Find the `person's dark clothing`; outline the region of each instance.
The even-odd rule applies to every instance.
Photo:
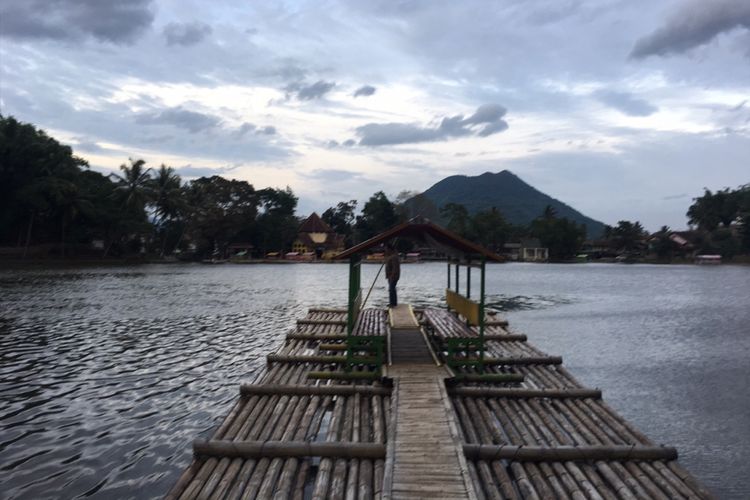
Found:
[[[389,306],[394,308],[397,304],[397,298],[396,285],[400,277],[400,261],[397,253],[393,253],[387,256],[385,265],[386,271],[386,278],[389,284]]]

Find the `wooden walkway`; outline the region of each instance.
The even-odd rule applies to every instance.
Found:
[[[471,484],[452,412],[448,407],[443,380],[446,376],[445,370],[433,364],[409,364],[395,365],[389,369],[389,374],[394,380],[396,393],[395,398],[400,404],[396,404],[394,432],[389,444],[393,449],[392,459],[386,463],[386,476],[383,498],[402,499],[427,498],[432,499],[464,499],[475,498]],[[389,485],[388,474],[393,474]]]

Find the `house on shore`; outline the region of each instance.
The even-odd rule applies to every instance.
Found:
[[[506,243],[504,246],[504,253],[507,259],[511,261],[536,262],[547,262],[549,258],[548,248],[542,246],[538,238],[532,238],[530,239],[523,239],[519,242],[515,243]]]
[[[319,217],[317,213],[313,212],[300,226],[297,237],[292,246],[292,251],[300,255],[307,255],[314,256],[315,259],[328,259],[344,250],[344,236],[337,234]]]

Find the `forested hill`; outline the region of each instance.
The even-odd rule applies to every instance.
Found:
[[[582,214],[568,205],[539,191],[525,182],[507,169],[497,173],[488,172],[477,176],[454,175],[440,181],[421,194],[407,201],[407,206],[412,215],[420,214],[434,220],[440,220],[439,209],[450,203],[464,205],[470,214],[496,207],[509,223],[516,225],[527,225],[534,219],[540,216],[548,205],[554,209],[557,217],[569,219],[579,224],[585,224],[589,238],[597,238],[604,232],[604,224]]]

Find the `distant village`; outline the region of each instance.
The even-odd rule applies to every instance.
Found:
[[[585,240],[571,262],[613,262],[626,263],[645,262],[662,263],[667,259],[671,262],[705,264],[717,264],[722,262],[722,255],[718,253],[701,253],[705,239],[705,233],[700,230],[672,231],[667,228],[652,234],[644,232],[631,242],[626,243],[614,236],[611,227],[605,237],[593,240]],[[345,236],[337,233],[316,213],[312,213],[301,225],[289,252],[270,252],[263,256],[256,255],[252,243],[239,243],[230,245],[224,258],[233,262],[283,261],[294,262],[319,262],[332,260],[346,248]],[[550,262],[549,248],[543,246],[539,238],[526,238],[506,243],[495,251],[511,262]],[[417,246],[402,254],[402,260],[406,263],[446,259],[434,248]],[[740,240],[743,235],[743,224],[739,222],[729,226],[728,230],[733,239]],[[383,251],[375,251],[368,256],[369,261],[381,262],[384,257]]]

